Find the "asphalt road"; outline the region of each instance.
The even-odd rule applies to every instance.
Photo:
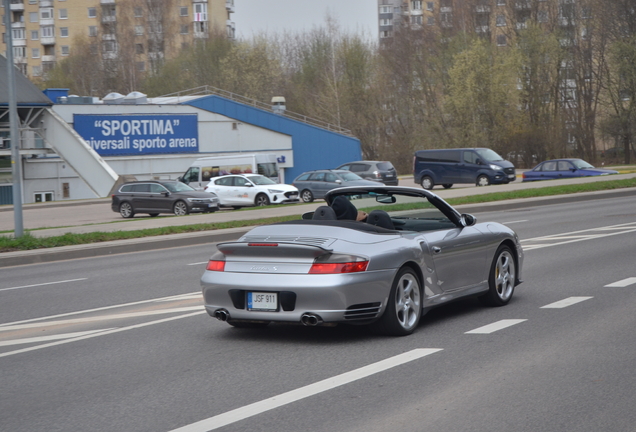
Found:
[[[3,268],[0,283],[0,364],[2,387],[0,394],[0,431],[208,431],[404,431],[578,431],[633,431],[636,423],[635,367],[636,273],[633,260],[636,237],[636,199],[620,197],[474,213],[481,220],[497,220],[517,230],[526,251],[523,284],[519,286],[511,303],[504,308],[486,308],[469,299],[429,312],[413,335],[402,338],[378,337],[359,327],[314,328],[278,326],[257,330],[236,329],[210,318],[202,311],[198,280],[215,245],[211,244]]]

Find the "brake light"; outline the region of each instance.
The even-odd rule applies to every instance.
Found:
[[[357,262],[333,263],[314,263],[310,269],[308,274],[332,274],[349,273],[362,272],[366,271],[368,265],[368,261],[355,261]]]
[[[374,171],[373,174],[374,174],[376,178],[380,178],[382,177],[380,172],[378,171]]]
[[[211,271],[217,271],[222,272],[224,271],[225,261],[221,260],[210,260],[206,266],[206,270]]]
[[[274,246],[278,246],[278,244],[276,243],[248,243],[248,246],[267,246],[265,247]]]

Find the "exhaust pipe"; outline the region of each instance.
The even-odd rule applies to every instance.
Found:
[[[229,313],[227,310],[223,309],[220,309],[216,311],[215,310],[214,317],[221,321],[227,321],[229,317]]]
[[[301,323],[306,326],[317,326],[323,323],[323,321],[321,317],[315,314],[311,313],[304,313],[301,317]]]

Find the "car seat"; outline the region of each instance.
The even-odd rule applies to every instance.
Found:
[[[366,222],[369,224],[388,229],[395,230],[395,227],[389,215],[386,211],[380,210],[373,210],[368,214]]]
[[[337,220],[336,214],[334,210],[330,207],[326,206],[319,206],[315,211],[312,217],[312,220]]]

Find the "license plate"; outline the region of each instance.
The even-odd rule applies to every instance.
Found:
[[[386,174],[387,179],[388,178],[392,178],[394,176],[391,174]]]
[[[509,174],[508,177],[510,179],[512,179],[516,177],[514,174]]]
[[[257,292],[247,292],[247,310],[270,311],[276,311],[278,308],[277,297],[277,293]]]
[[[216,204],[213,204],[212,203],[208,204],[208,206],[209,208],[216,207]]]
[[[298,198],[298,195],[296,194],[291,194],[290,197],[290,199],[294,199]]]

